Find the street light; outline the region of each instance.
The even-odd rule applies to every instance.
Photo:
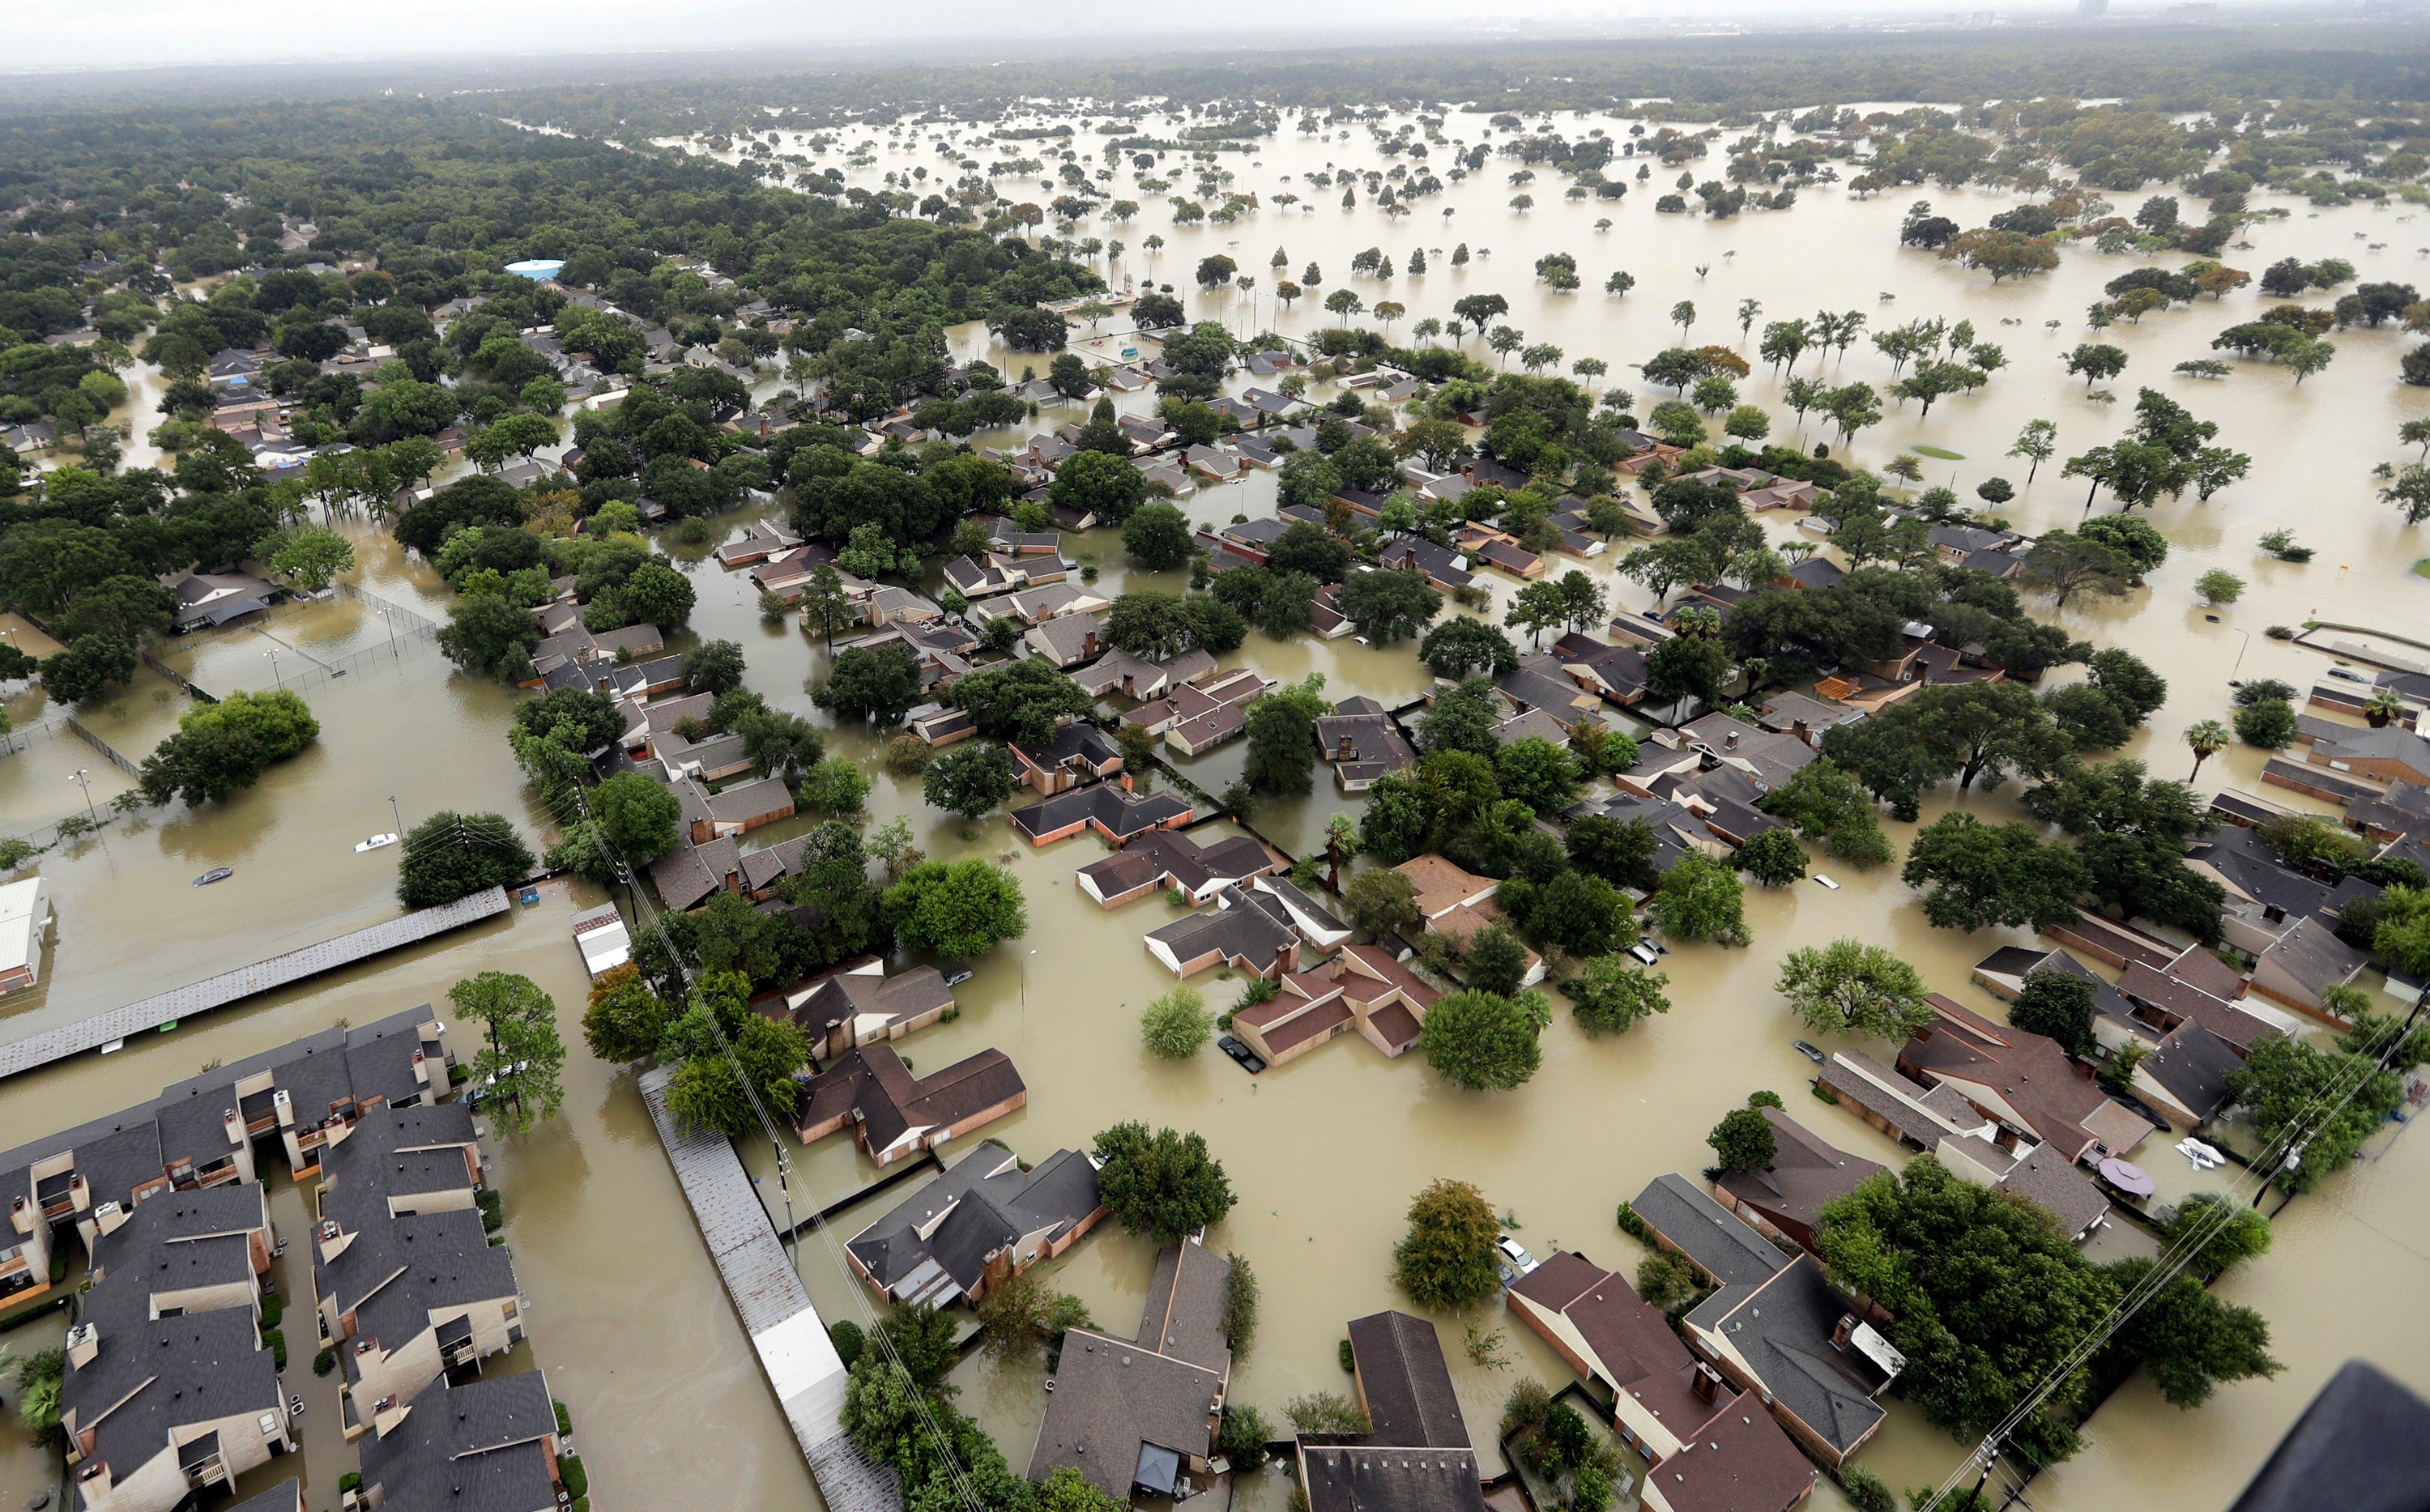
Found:
[[[272,660],[274,669],[274,677],[279,689],[283,692],[283,677],[280,673],[275,648],[264,653],[267,657]]]
[[[390,795],[389,800],[391,804],[392,819],[396,826],[395,832],[401,839],[403,832],[403,828],[400,812],[397,806],[397,801],[394,795]]]
[[[97,811],[91,797],[90,789],[90,769],[79,768],[71,773],[68,780],[77,783],[84,790],[90,817],[97,821]]]

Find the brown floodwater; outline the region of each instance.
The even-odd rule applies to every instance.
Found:
[[[1223,162],[1269,204],[1232,226],[1178,226],[1123,174],[1114,190],[1150,206],[1130,226],[1084,225],[1134,247],[1112,271],[1179,284],[1194,316],[1302,335],[1330,320],[1308,300],[1276,316],[1271,252],[1423,318],[1468,292],[1502,292],[1527,336],[1624,368],[1673,341],[1670,305],[1695,301],[1694,341],[1739,344],[1734,307],[1753,297],[1769,318],[1856,307],[1876,327],[1920,317],[1969,318],[2011,361],[1983,391],[1890,416],[1854,448],[1865,466],[1924,443],[1964,455],[1927,468],[1964,491],[1996,473],[2022,489],[2003,512],[2028,532],[2077,520],[2084,492],[2001,456],[2027,419],[2055,420],[2063,458],[2122,430],[2139,382],[2162,388],[2254,457],[2253,475],[2210,502],[2159,507],[2172,558],[2130,598],[2070,608],[2062,622],[2097,643],[2127,645],[2172,680],[2172,698],[2124,753],[2180,775],[2187,724],[2225,713],[2229,674],[2311,682],[2326,659],[2260,634],[2313,616],[2402,629],[2428,623],[2430,540],[2373,498],[2370,466],[2402,458],[2397,424],[2430,411],[2430,396],[2394,382],[2400,333],[2341,332],[2336,363],[2298,388],[2279,370],[2247,363],[2218,383],[2168,374],[2260,306],[2252,290],[2109,330],[2131,362],[2105,406],[2060,369],[2103,283],[2136,263],[2072,247],[2052,276],[1999,287],[1894,243],[1911,192],[1858,202],[1833,187],[1805,191],[1795,209],[1713,222],[1651,213],[1666,174],[1613,205],[1562,203],[1548,174],[1529,213],[1510,211],[1504,159],[1395,221],[1295,175],[1379,158],[1365,138],[1282,139]],[[1618,1039],[1588,1040],[1564,1015],[1546,1035],[1543,1072],[1515,1093],[1465,1094],[1355,1039],[1254,1079],[1210,1050],[1177,1067],[1144,1055],[1135,1016],[1170,980],[1139,941],[1173,911],[1154,898],[1108,914],[1075,893],[1071,872],[1103,852],[1090,838],[1034,853],[1000,819],[966,827],[877,768],[866,731],[835,730],[807,696],[829,658],[797,625],[761,622],[748,580],[683,551],[700,595],[691,636],[739,640],[763,695],[830,728],[833,747],[873,766],[872,821],[904,815],[929,855],[1004,856],[1028,890],[1030,934],[977,964],[958,1018],[900,1046],[924,1072],[993,1044],[1020,1065],[1030,1105],[987,1131],[1034,1160],[1127,1117],[1199,1129],[1224,1161],[1240,1203],[1209,1241],[1245,1255],[1264,1280],[1264,1320],[1234,1393],[1275,1418],[1290,1396],[1347,1386],[1335,1359],[1346,1319],[1398,1304],[1388,1260],[1408,1196],[1437,1175],[1476,1181],[1539,1254],[1565,1245],[1624,1271],[1638,1258],[1612,1212],[1655,1175],[1705,1164],[1704,1130],[1759,1086],[1845,1149],[1888,1161],[1887,1140],[1799,1089],[1812,1073],[1771,980],[1786,950],[1848,934],[1895,947],[1939,989],[1989,1011],[1967,969],[2022,933],[1935,931],[1889,871],[1749,895],[1750,947],[1673,949],[1670,1012]],[[501,810],[541,829],[500,735],[511,699],[413,640],[332,679],[316,667],[387,645],[389,625],[343,599],[166,648],[163,658],[213,692],[299,679],[324,725],[319,745],[213,810],[152,813],[42,856],[61,920],[40,990],[0,1005],[0,1036],[24,1034],[373,921],[392,912],[393,853],[354,854],[353,841],[443,807]],[[810,1504],[814,1494],[697,1239],[629,1079],[575,1047],[559,1120],[500,1149],[509,1240],[537,1315],[530,1354],[570,1406],[602,1504]],[[2430,1141],[2396,1138],[2284,1215],[2273,1250],[2222,1288],[2268,1315],[2286,1371],[2180,1413],[2137,1379],[2095,1417],[2086,1453],[2035,1487],[2044,1508],[2223,1506],[2336,1365],[2358,1354],[2430,1389],[2430,1310],[2400,1301],[2430,1288],[2430,1219],[2420,1201]],[[525,972],[555,993],[571,1040],[584,983],[562,922],[584,889],[399,957],[10,1084],[0,1098],[0,1146],[154,1095],[164,1082],[327,1024],[439,999],[452,981],[484,968]],[[2269,195],[2289,217],[2255,225],[2231,266],[2345,256],[2373,281],[2428,274],[2407,208],[2323,210]],[[1439,1320],[1473,1434],[1485,1440],[1510,1383],[1526,1372],[1558,1385],[1567,1371],[1499,1308]],[[125,784],[91,748],[54,728],[0,763],[0,834],[35,833],[84,806],[70,774],[87,769],[97,804]],[[1428,681],[1406,649],[1252,636],[1226,662],[1401,704]],[[1107,1327],[1130,1329],[1150,1267],[1145,1244],[1105,1228],[1055,1269]],[[1024,1466],[1043,1402],[1040,1371],[974,1359],[957,1373],[965,1403]],[[1861,1460],[1901,1487],[1940,1481],[1964,1450],[1899,1404]],[[152,673],[83,723],[136,760],[174,724],[185,700]],[[447,598],[427,569],[358,523],[362,587],[435,619]],[[797,1205],[807,1210],[876,1178],[844,1143],[796,1152]],[[1308,799],[1260,805],[1253,822],[1285,849],[1306,851],[1347,803],[1323,782]],[[300,1356],[314,1501],[334,1494],[333,1402]],[[1273,478],[1258,474],[1180,501],[1200,524],[1273,510]],[[804,1242],[805,1276],[830,1319],[860,1305],[824,1241]],[[1131,573],[1111,532],[1071,540],[1105,590],[1181,580]],[[0,1425],[0,1500],[17,1505],[42,1472],[10,1422]],[[1428,249],[1425,276],[1349,280],[1353,253]],[[1255,298],[1191,288],[1197,258],[1223,252],[1258,278]],[[2203,784],[2255,790],[2263,754],[2239,746],[2205,765]],[[2139,1153],[2171,1199],[2208,1186],[2158,1139]],[[957,357],[1044,369],[971,325],[952,333]],[[1865,343],[1826,363],[1838,380],[1889,381],[1889,362]],[[1586,288],[1565,296],[1534,282],[1537,257],[1573,253]],[[2233,607],[2206,611],[2191,583],[2216,566],[2248,581]],[[1942,212],[1979,224],[2010,196],[1931,191]],[[1472,1363],[1459,1347],[1470,1323],[1506,1336],[1506,1371]],[[1941,794],[1925,809],[2015,817],[2011,794]],[[2319,552],[2305,567],[2266,560],[2255,540],[2281,526]],[[1239,743],[1182,764],[1209,790],[1239,772]],[[1791,429],[1774,375],[1759,363],[1744,393]],[[1586,566],[1630,606],[1648,596],[1611,573],[1618,550]],[[1271,1473],[1238,1489],[1260,1512],[1281,1506],[1284,1486]],[[941,158],[885,150],[851,182]],[[774,1156],[757,1139],[743,1153],[774,1202]],[[882,1198],[836,1220],[836,1243],[884,1209]],[[1241,985],[1211,976],[1197,983],[1220,1009]],[[42,721],[38,692],[8,706],[21,727]],[[1623,300],[1597,291],[1621,267],[1639,280]],[[1273,205],[1285,173],[1314,208]],[[283,1227],[300,1221],[300,1198],[273,1196]],[[215,864],[238,875],[208,889],[189,880]],[[1447,134],[1475,141],[1481,117],[1454,117]],[[158,375],[139,371],[134,404],[148,407]],[[1464,240],[1477,259],[1455,272],[1446,254]]]

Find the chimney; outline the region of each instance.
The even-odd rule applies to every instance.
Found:
[[[1094,657],[1099,654],[1099,636],[1093,628],[1086,632],[1084,641],[1084,656]]]
[[[1356,750],[1354,739],[1347,733],[1339,738],[1337,752],[1337,760],[1347,761],[1355,759]]]
[[[1805,721],[1799,720],[1793,723],[1791,734],[1803,743],[1812,746],[1814,742],[1810,729]]]
[[[1725,732],[1724,742],[1724,750],[1735,751],[1739,742],[1739,733],[1735,730]]]
[[[78,1323],[70,1329],[65,1339],[68,1361],[75,1369],[83,1369],[91,1365],[98,1355],[99,1338],[96,1327],[91,1323]]]
[[[291,1127],[294,1122],[291,1094],[284,1088],[274,1089],[274,1105],[280,1127]]]
[[[21,1235],[30,1235],[34,1229],[34,1220],[29,1200],[22,1195],[11,1199],[9,1213],[11,1226]]]
[[[246,1142],[245,1125],[237,1109],[229,1108],[223,1111],[223,1125],[229,1143],[232,1147],[241,1146]]]
[[[1853,1314],[1843,1314],[1834,1327],[1832,1338],[1833,1347],[1844,1350],[1849,1346],[1856,1321]]]
[[[1691,1390],[1698,1401],[1709,1404],[1717,1401],[1721,1377],[1712,1366],[1699,1361],[1689,1381]]]

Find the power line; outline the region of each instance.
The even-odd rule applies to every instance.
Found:
[[[2184,1231],[2145,1274],[1978,1443],[1973,1452],[1941,1484],[1918,1512],[1936,1512],[1971,1470],[1980,1469],[1969,1503],[1981,1491],[2015,1433],[2048,1404],[2069,1378],[2091,1360],[2138,1314],[2174,1281],[2244,1207],[2240,1200],[2218,1204]],[[2357,1067],[2344,1068],[2300,1108],[2250,1169],[2255,1203],[2282,1171],[2300,1167],[2303,1151],[2322,1126],[2381,1073],[2430,1003],[2430,988],[2425,989],[2404,1022],[2388,1025],[2384,1043]],[[2338,1084],[2350,1076],[2352,1084],[2338,1092]],[[2335,1104],[2321,1105],[2336,1091]]]
[[[823,1214],[814,1213],[811,1223],[825,1243],[830,1258],[868,1326],[865,1333],[909,1385],[908,1397],[921,1424],[933,1440],[937,1455],[970,1512],[988,1512],[924,1393],[905,1366],[898,1349],[865,1297]],[[627,885],[636,919],[657,939],[679,982],[690,991],[692,971],[666,935],[662,912],[646,902],[632,866],[610,841],[591,812],[579,783],[559,778],[560,791],[542,794],[554,816],[566,822],[560,805],[570,800],[591,847],[611,875]],[[787,1208],[787,1237],[798,1275],[800,1254],[791,1195],[791,1159],[778,1128],[713,1007],[703,1013],[719,1048],[776,1156],[780,1188]]]

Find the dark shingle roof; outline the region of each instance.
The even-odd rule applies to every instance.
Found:
[[[1465,1449],[1471,1441],[1433,1322],[1396,1311],[1388,1311],[1351,1321],[1348,1331],[1361,1390],[1370,1417],[1373,1442],[1382,1445]]]

